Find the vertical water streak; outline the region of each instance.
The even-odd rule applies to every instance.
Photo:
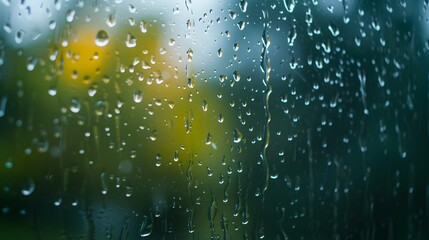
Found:
[[[311,131],[309,128],[307,131],[307,144],[308,148],[309,174],[309,190],[308,194],[309,208],[309,223],[311,234],[314,234],[314,185],[314,181],[313,160],[313,151],[311,141]]]
[[[268,188],[269,176],[270,175],[269,170],[269,166],[267,158],[267,150],[269,146],[270,136],[270,129],[271,115],[269,106],[269,102],[270,96],[272,92],[272,86],[270,82],[270,72],[271,70],[270,59],[268,55],[268,50],[270,43],[270,38],[267,33],[267,29],[269,24],[268,14],[267,10],[263,10],[263,17],[265,21],[263,24],[264,28],[262,35],[262,39],[263,47],[261,57],[261,69],[264,74],[263,81],[265,88],[264,102],[265,120],[264,142],[262,152],[260,156],[265,170],[265,185],[263,189],[263,198],[264,200],[265,193]]]

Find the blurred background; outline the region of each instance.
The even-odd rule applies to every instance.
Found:
[[[1,0],[0,8],[0,239],[344,239],[429,239],[429,118],[429,75],[426,65],[429,61],[429,2],[425,0],[394,0],[374,1],[352,0],[322,0],[136,1],[117,0],[19,1]]]

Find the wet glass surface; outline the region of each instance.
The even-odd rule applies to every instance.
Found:
[[[205,1],[97,0],[14,1],[1,0],[0,8],[0,239],[359,239],[429,239],[429,218],[429,122],[428,118],[429,4],[427,0],[396,0],[374,1],[340,0]]]

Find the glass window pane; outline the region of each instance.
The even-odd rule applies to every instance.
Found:
[[[429,60],[428,1],[280,0],[177,1],[121,0],[15,1],[1,0],[0,9],[0,239],[257,239],[355,239],[428,239],[429,171],[428,69],[425,65]]]

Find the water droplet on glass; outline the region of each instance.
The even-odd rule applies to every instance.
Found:
[[[11,33],[12,32],[12,28],[9,22],[6,22],[3,27],[4,31],[7,33]]]
[[[202,107],[203,111],[207,111],[208,107],[208,105],[206,101],[207,100],[203,100]]]
[[[56,27],[56,21],[55,20],[51,20],[48,25],[50,30],[54,30]]]
[[[24,34],[23,30],[19,30],[19,32],[18,30],[15,36],[15,41],[17,44],[21,44],[23,40],[23,36]]]
[[[143,237],[147,237],[151,235],[153,226],[152,224],[152,220],[146,215],[145,216],[144,214],[143,219],[140,229],[140,236]]]
[[[340,31],[339,33],[339,28],[337,27],[335,23],[331,22],[328,27],[328,28],[333,36],[335,37],[339,35]]]
[[[147,23],[146,22],[142,20],[141,22],[140,20],[140,24],[139,27],[140,25],[140,30],[142,33],[146,33],[148,28],[147,25]]]
[[[108,192],[108,187],[107,182],[108,178],[107,174],[103,172],[103,173],[100,174],[101,189],[101,193],[104,195],[106,195]]]
[[[106,20],[106,25],[107,23],[108,27],[112,28],[113,27],[116,25],[116,18],[115,13],[111,13]]]
[[[219,123],[223,123],[224,122],[224,118],[221,112],[218,117],[218,121]]]
[[[241,10],[243,13],[247,11],[248,4],[246,0],[241,0],[239,4],[239,6]]]
[[[233,45],[233,49],[234,51],[238,51],[239,49],[239,44],[238,43],[234,43]]]
[[[74,20],[75,14],[76,13],[75,10],[67,10],[66,15],[66,21],[68,22],[72,22]]]
[[[109,42],[109,37],[106,31],[102,30],[100,30],[96,35],[95,40],[95,44],[100,47],[106,46]]]
[[[243,137],[241,132],[236,128],[233,131],[233,139],[234,143],[240,143],[242,141],[242,137]]]
[[[51,96],[56,96],[57,92],[57,89],[54,87],[48,89],[48,94]]]
[[[143,97],[143,93],[139,90],[135,91],[133,95],[133,99],[135,103],[140,103],[142,101]]]
[[[237,14],[233,11],[231,11],[229,15],[232,20],[234,20],[237,16]]]
[[[136,37],[128,33],[126,38],[125,45],[126,43],[126,47],[131,48],[132,48],[136,46],[136,43],[137,39],[135,38]]]
[[[175,45],[175,41],[172,37],[170,40],[169,38],[169,44],[168,42],[169,46],[174,46]]]
[[[217,52],[218,57],[222,57],[223,53],[222,54],[222,50],[220,47]]]
[[[239,21],[237,24],[238,28],[241,30],[243,30],[245,27],[245,22],[243,21]]]
[[[208,133],[206,137],[206,145],[210,145],[212,142],[212,137],[210,133]]]
[[[286,10],[290,13],[292,13],[293,12],[296,5],[296,1],[295,3],[296,0],[283,0],[284,5]]]
[[[192,49],[188,49],[187,54],[189,63],[190,62],[191,62],[193,58],[193,50]]]
[[[73,98],[71,101],[70,108],[69,106],[70,111],[74,113],[78,113],[79,112],[81,108],[81,104],[79,100],[77,98]]]
[[[235,82],[239,82],[241,78],[241,76],[239,72],[238,71],[234,71],[233,73],[233,77]]]
[[[28,177],[25,181],[21,190],[21,194],[25,196],[29,196],[30,195],[34,192],[35,188],[35,184],[33,179],[29,178]]]
[[[35,68],[37,64],[38,60],[36,58],[30,57],[27,61],[27,70],[29,71],[33,71]]]

